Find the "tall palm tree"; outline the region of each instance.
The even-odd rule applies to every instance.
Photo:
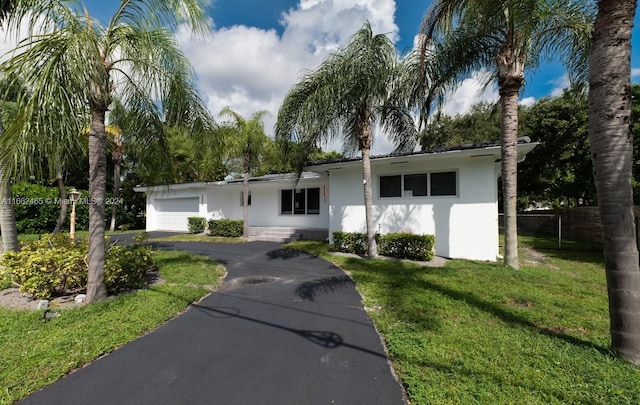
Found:
[[[5,165],[0,164],[0,198],[2,198],[0,209],[0,230],[1,234],[0,247],[0,254],[2,254],[6,251],[15,251],[19,250],[19,245],[16,221],[12,195],[10,188],[10,182],[5,172]],[[2,119],[0,116],[0,138],[4,132]]]
[[[396,89],[403,68],[392,41],[384,34],[373,35],[370,23],[366,22],[351,38],[348,44],[329,55],[315,71],[305,74],[286,96],[279,110],[275,133],[280,141],[297,140],[302,146],[301,151],[310,152],[323,141],[342,140],[346,152],[360,151],[362,158],[365,210],[369,258],[377,258],[373,218],[370,155],[376,125],[380,123],[400,151],[412,150],[416,141],[416,130],[410,110],[404,104],[404,99]]]
[[[519,268],[517,249],[517,166],[518,98],[525,81],[525,70],[535,68],[542,59],[560,56],[576,77],[584,75],[592,17],[586,1],[577,0],[435,0],[424,18],[421,30],[422,37],[417,61],[419,78],[414,96],[421,108],[423,120],[431,111],[433,102],[442,103],[447,92],[458,83],[461,78],[475,71],[485,71],[486,86],[497,81],[501,110],[501,141],[502,147],[501,166],[505,221],[505,264],[514,268]]]
[[[256,165],[269,139],[264,132],[263,117],[268,113],[264,111],[255,112],[248,121],[229,107],[225,107],[221,112],[219,116],[231,118],[233,122],[226,140],[229,146],[231,153],[234,158],[240,157],[242,162],[243,182],[243,237],[248,239],[249,233],[248,225],[249,219],[248,211],[249,201],[249,178],[252,170]]]
[[[601,219],[609,301],[611,344],[612,350],[629,362],[640,365],[640,271],[633,207],[632,176],[633,154],[633,143],[631,115],[631,33],[636,7],[636,0],[600,0],[593,32],[590,61],[589,88],[589,135],[595,182]]]
[[[1,236],[0,245],[0,255],[7,251],[15,251],[19,250],[19,243],[12,192],[10,187],[11,183],[10,179],[6,173],[6,165],[0,163],[0,196],[2,199],[0,206],[0,232]],[[23,83],[5,75],[0,82],[0,125],[0,140],[4,135],[4,129],[5,123],[13,119],[14,113],[17,107],[16,102],[22,93],[26,91]],[[0,21],[3,21],[8,11],[4,9],[9,5],[3,4],[0,13]]]
[[[194,88],[193,76],[188,61],[181,51],[171,30],[185,25],[202,34],[206,31],[206,17],[201,0],[164,1],[160,0],[123,0],[106,26],[93,19],[86,10],[78,9],[78,2],[51,0],[40,1],[24,0],[16,3],[9,26],[16,30],[23,18],[32,29],[41,28],[18,46],[14,55],[0,67],[7,72],[21,76],[32,91],[31,97],[22,100],[21,120],[16,120],[16,125],[8,128],[4,138],[0,158],[6,162],[14,161],[16,140],[28,135],[41,139],[51,139],[53,122],[49,120],[47,112],[54,108],[62,113],[60,117],[65,128],[75,128],[75,136],[89,122],[89,266],[87,302],[103,300],[108,295],[103,281],[105,256],[105,196],[107,175],[105,118],[115,96],[125,101],[127,107],[137,115],[141,126],[162,127],[162,114],[184,116],[185,112],[206,111]],[[56,144],[72,143],[72,139],[57,139]],[[173,112],[161,111],[160,106],[170,106]],[[18,164],[22,157],[17,155]]]

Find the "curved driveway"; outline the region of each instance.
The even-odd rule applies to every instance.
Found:
[[[364,310],[353,282],[337,267],[319,258],[281,249],[278,243],[250,242],[242,244],[188,243],[155,244],[160,248],[185,250],[206,255],[223,264],[229,272],[220,288],[184,313],[148,334],[83,368],[25,399],[24,404],[341,404],[405,404],[401,387],[393,376],[377,332]]]

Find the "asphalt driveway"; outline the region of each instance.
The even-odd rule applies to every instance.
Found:
[[[228,275],[219,290],[156,330],[75,372],[20,402],[24,404],[380,404],[388,405],[405,403],[401,387],[393,375],[377,332],[364,310],[354,284],[340,269],[325,261],[308,255],[280,249],[280,244],[267,242],[252,242],[241,244],[187,243],[160,243],[159,248],[186,250],[206,255],[223,264],[228,269]]]

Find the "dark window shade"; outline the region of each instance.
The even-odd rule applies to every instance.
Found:
[[[305,189],[296,189],[294,195],[294,214],[305,214]]]
[[[457,195],[457,177],[456,172],[443,172],[439,173],[431,173],[430,178],[431,191],[430,196],[453,196]]]
[[[242,190],[240,197],[240,206],[243,206],[244,204],[244,193]],[[252,204],[252,198],[251,191],[249,191],[248,198],[248,206],[251,206]]]
[[[320,214],[320,188],[308,188],[307,191],[307,214]]]
[[[293,190],[281,190],[281,214],[293,214]]]
[[[427,173],[423,174],[404,175],[404,191],[403,196],[427,196]]]
[[[380,197],[401,197],[401,175],[394,175],[392,176],[381,176],[379,184],[380,184]]]

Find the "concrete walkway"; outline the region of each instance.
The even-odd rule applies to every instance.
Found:
[[[354,284],[342,271],[326,261],[308,255],[280,249],[279,243],[252,242],[242,244],[185,243],[157,243],[156,248],[186,250],[207,255],[225,266],[229,273],[220,289],[158,329],[75,372],[21,402],[25,404],[270,404],[405,404],[402,388],[394,378],[378,334],[364,310]]]

